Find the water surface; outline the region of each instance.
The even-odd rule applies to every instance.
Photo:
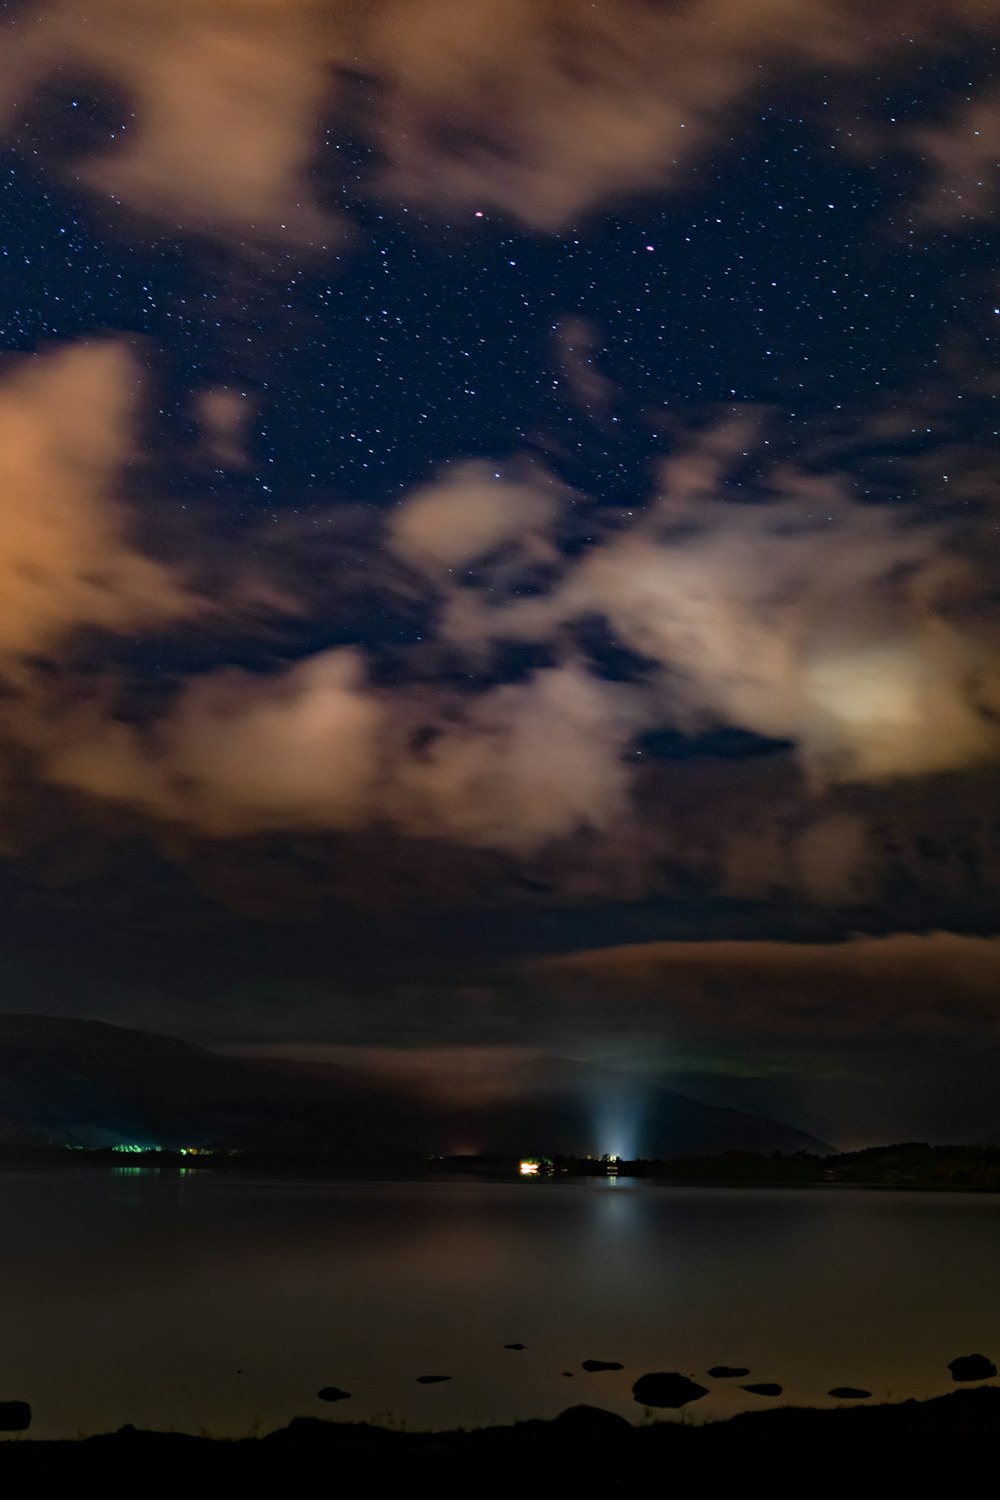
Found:
[[[0,1174],[0,1399],[27,1398],[34,1408],[33,1436],[64,1436],[133,1424],[235,1435],[272,1428],[303,1412],[338,1419],[385,1417],[421,1428],[552,1415],[583,1400],[641,1418],[629,1386],[645,1370],[680,1370],[713,1388],[688,1414],[701,1418],[770,1403],[704,1375],[713,1363],[750,1366],[749,1379],[782,1383],[788,1400],[826,1404],[829,1387],[859,1384],[880,1398],[935,1394],[952,1388],[946,1365],[958,1353],[1000,1354],[1000,1197],[838,1189],[718,1189],[622,1181],[331,1183],[247,1180],[231,1173],[130,1170]],[[624,1371],[586,1375],[579,1365],[586,1358],[622,1361]],[[353,1400],[329,1407],[315,1393],[331,1383],[353,1393]],[[451,1375],[448,1384],[416,1385],[425,1372]]]

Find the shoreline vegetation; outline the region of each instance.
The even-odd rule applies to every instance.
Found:
[[[704,1184],[725,1187],[772,1187],[849,1186],[944,1191],[1000,1192],[1000,1145],[936,1145],[908,1142],[829,1154],[732,1151],[718,1154],[630,1160],[584,1156],[535,1156],[532,1183],[572,1178],[622,1178],[652,1180],[668,1185]],[[514,1156],[457,1156],[355,1159],[346,1162],[336,1151],[281,1153],[205,1147],[176,1148],[135,1145],[91,1149],[61,1145],[0,1144],[0,1169],[51,1168],[109,1168],[128,1176],[158,1170],[204,1171],[235,1170],[292,1177],[371,1178],[514,1180],[520,1176],[520,1159]]]
[[[95,1479],[110,1473],[237,1480],[288,1479],[321,1463],[340,1484],[398,1482],[413,1488],[433,1483],[436,1493],[502,1493],[550,1476],[561,1484],[585,1484],[588,1493],[631,1491],[635,1483],[746,1477],[746,1463],[766,1464],[770,1478],[833,1469],[855,1471],[859,1463],[885,1463],[894,1481],[904,1469],[942,1462],[963,1468],[972,1458],[993,1455],[1000,1426],[1000,1386],[979,1386],[924,1400],[826,1409],[790,1406],[698,1423],[646,1420],[634,1425],[615,1413],[589,1406],[570,1407],[556,1418],[468,1430],[420,1432],[302,1417],[267,1435],[228,1440],[173,1432],[141,1431],[128,1427],[113,1433],[58,1442],[17,1437],[0,1441],[0,1477],[6,1480]]]

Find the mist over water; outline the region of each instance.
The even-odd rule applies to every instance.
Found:
[[[686,1411],[698,1419],[769,1403],[704,1374],[716,1362],[750,1366],[750,1380],[779,1382],[790,1401],[827,1404],[831,1386],[859,1384],[879,1399],[931,1395],[952,1388],[946,1364],[959,1353],[1000,1350],[1000,1311],[994,1289],[1000,1254],[1000,1198],[899,1192],[677,1188],[623,1181],[308,1183],[248,1180],[227,1174],[162,1172],[127,1167],[116,1173],[11,1174],[0,1177],[0,1399],[24,1398],[34,1406],[33,1437],[70,1436],[133,1424],[235,1435],[281,1425],[299,1413],[354,1421],[389,1415],[417,1428],[477,1424],[554,1414],[581,1400],[642,1418],[629,1392],[636,1376],[651,1370],[681,1370],[711,1387],[711,1394]],[[622,1361],[624,1371],[588,1375],[579,1367],[588,1358]],[[315,1393],[333,1383],[353,1395],[331,1409]],[[448,1384],[417,1385],[424,1373],[449,1374]]]

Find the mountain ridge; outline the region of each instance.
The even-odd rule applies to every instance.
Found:
[[[0,1142],[100,1147],[129,1142],[160,1146],[201,1145],[222,1149],[335,1150],[351,1160],[398,1152],[433,1154],[452,1149],[455,1140],[474,1140],[483,1151],[584,1153],[596,1149],[623,1155],[699,1154],[732,1149],[828,1152],[830,1146],[782,1122],[704,1104],[674,1091],[586,1063],[558,1057],[540,1058],[512,1076],[512,1097],[471,1108],[416,1095],[360,1069],[333,1063],[316,1070],[283,1059],[247,1058],[221,1053],[180,1039],[103,1022],[26,1014],[0,1015]]]

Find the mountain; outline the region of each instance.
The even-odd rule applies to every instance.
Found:
[[[481,1142],[485,1154],[501,1153],[512,1145],[521,1153],[620,1155],[626,1159],[709,1154],[731,1150],[827,1153],[833,1148],[796,1128],[762,1117],[700,1103],[684,1095],[628,1075],[567,1059],[543,1058],[511,1071],[511,1099],[478,1111],[466,1121],[455,1120],[455,1127]]]
[[[356,1154],[361,1141],[368,1150],[397,1148],[403,1123],[396,1102],[357,1076],[333,1070],[322,1081],[291,1065],[233,1058],[172,1038],[95,1022],[27,1015],[0,1016],[0,1140],[102,1147],[122,1143],[298,1150],[337,1145]]]
[[[412,1155],[451,1151],[456,1140],[471,1141],[482,1152],[646,1155],[703,1154],[733,1149],[766,1151],[829,1150],[822,1142],[779,1122],[707,1105],[625,1075],[560,1058],[541,1058],[511,1070],[508,1097],[471,1110],[415,1094],[346,1066],[306,1067],[290,1062],[230,1057],[175,1039],[96,1022],[27,1015],[0,1016],[0,1141],[97,1147],[129,1142],[165,1146],[199,1145],[248,1149],[335,1151],[346,1161],[365,1161],[387,1153]]]

